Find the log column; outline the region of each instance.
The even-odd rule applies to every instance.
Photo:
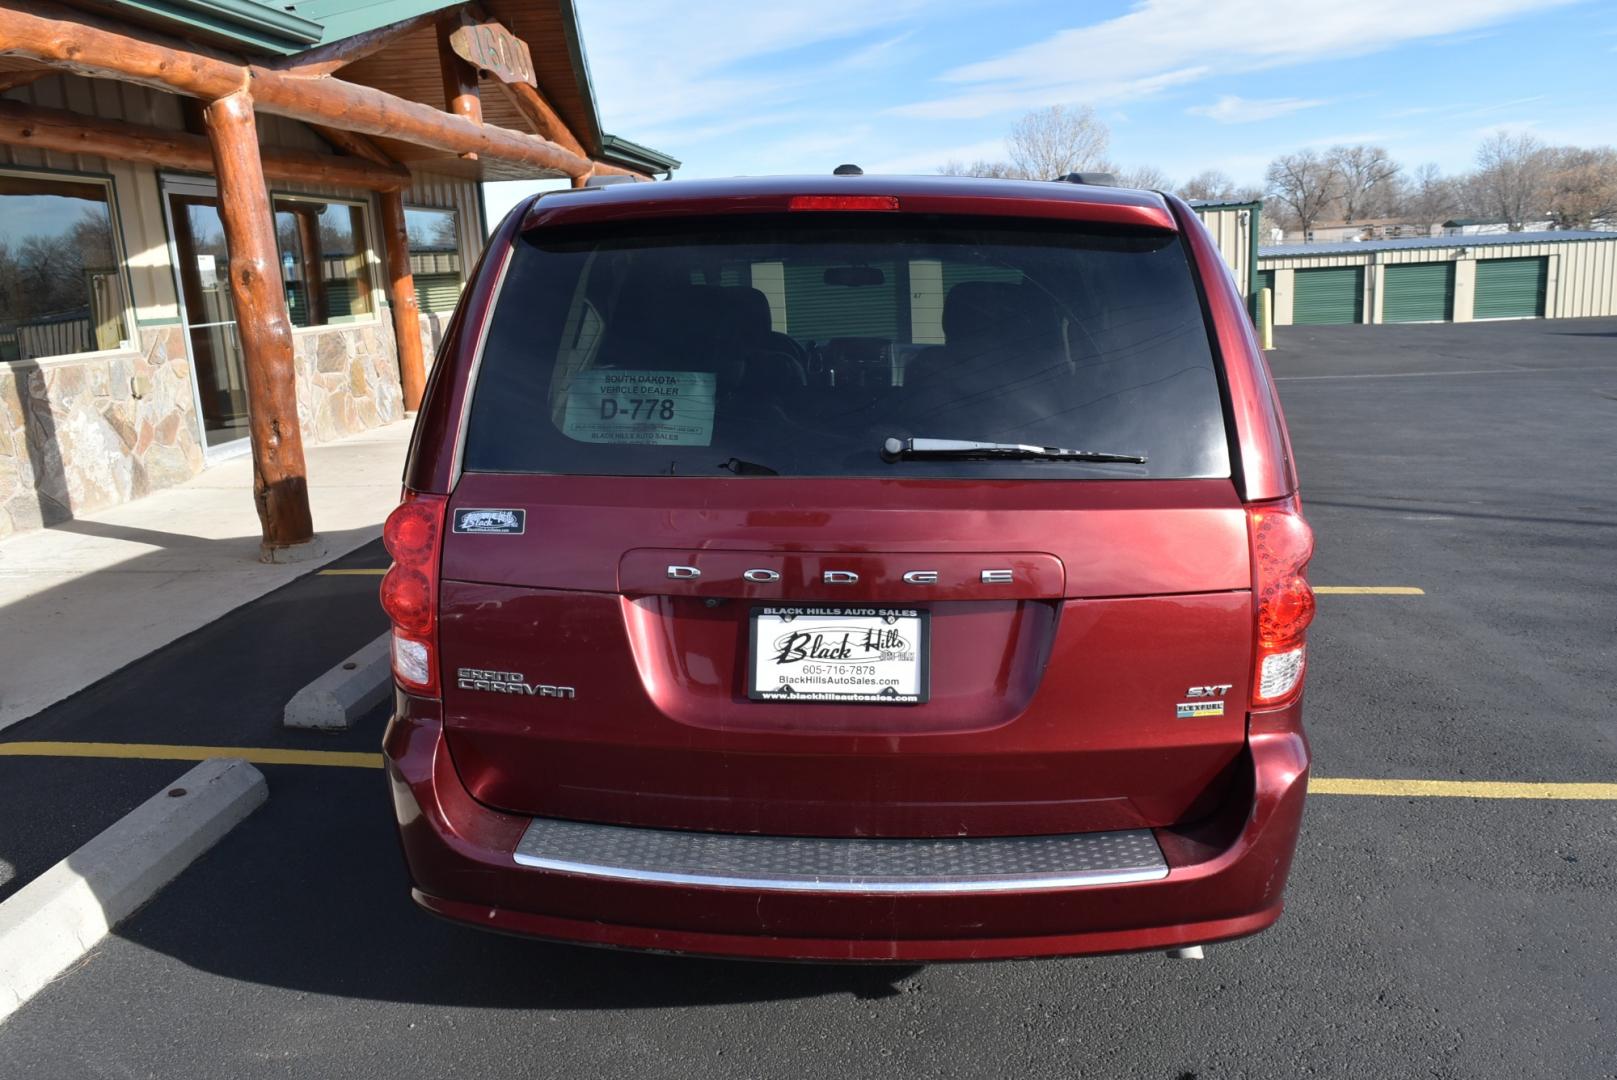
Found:
[[[462,24],[463,17],[458,10],[438,23],[438,45],[441,71],[447,111],[479,125],[483,123],[478,71],[454,52],[449,43],[452,32]],[[469,160],[477,160],[477,153],[462,153],[459,157]]]
[[[244,91],[211,101],[204,113],[218,184],[220,213],[229,255],[229,282],[243,353],[248,399],[250,437],[254,466],[254,490],[266,557],[279,549],[311,541],[313,534],[303,448],[298,418],[291,327],[281,282],[273,216],[261,162],[252,101]]]
[[[390,302],[405,409],[413,411],[419,408],[425,388],[425,375],[419,316],[419,303],[413,281],[410,259],[408,235],[401,190],[393,189],[380,192],[380,205],[390,283]]]
[[[300,257],[307,316],[306,326],[318,326],[326,323],[328,316],[324,277],[324,261],[319,219],[322,207],[301,203],[287,203],[282,205],[290,208],[296,221],[301,250]]]

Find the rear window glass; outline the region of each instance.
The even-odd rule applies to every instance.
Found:
[[[1230,470],[1214,362],[1194,282],[1178,237],[1154,232],[1103,232],[1048,222],[799,214],[626,228],[536,230],[517,239],[479,367],[463,462],[468,470],[570,474],[1054,478],[1224,478]],[[882,447],[891,438],[945,439],[1046,446],[1146,457],[1145,464],[991,458],[883,458]]]

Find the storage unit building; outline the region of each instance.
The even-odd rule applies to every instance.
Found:
[[[1432,322],[1544,317],[1558,318],[1617,315],[1617,231],[1554,231],[1470,237],[1443,237],[1260,247],[1254,286],[1272,288],[1275,325]]]
[[[1258,242],[1262,202],[1190,201],[1190,206],[1210,232],[1220,253],[1230,268],[1242,297],[1256,294],[1258,286],[1255,281],[1258,265]]]

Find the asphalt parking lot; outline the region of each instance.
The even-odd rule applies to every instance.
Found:
[[[845,967],[741,963],[613,953],[496,937],[432,920],[410,904],[380,772],[266,764],[271,800],[86,958],[0,1027],[0,1077],[913,1077],[1617,1077],[1617,801],[1313,795],[1281,925],[1254,939],[1212,947],[1199,965],[1146,956],[918,967]],[[1617,780],[1617,717],[1611,709],[1617,644],[1617,319],[1400,327],[1281,328],[1271,363],[1278,377],[1319,547],[1311,575],[1316,584],[1419,587],[1422,595],[1328,594],[1312,639],[1308,719],[1320,778],[1579,782]],[[100,741],[374,751],[385,717],[379,711],[342,736],[286,733],[277,724],[286,697],[383,629],[371,576],[310,575],[0,735],[0,741]],[[185,763],[0,756],[0,899],[185,769]],[[342,565],[381,566],[375,545]]]

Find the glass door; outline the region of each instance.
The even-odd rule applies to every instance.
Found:
[[[244,440],[248,433],[248,408],[242,352],[228,282],[228,257],[217,197],[207,185],[175,182],[165,187],[182,318],[187,335],[205,444],[209,451]]]

